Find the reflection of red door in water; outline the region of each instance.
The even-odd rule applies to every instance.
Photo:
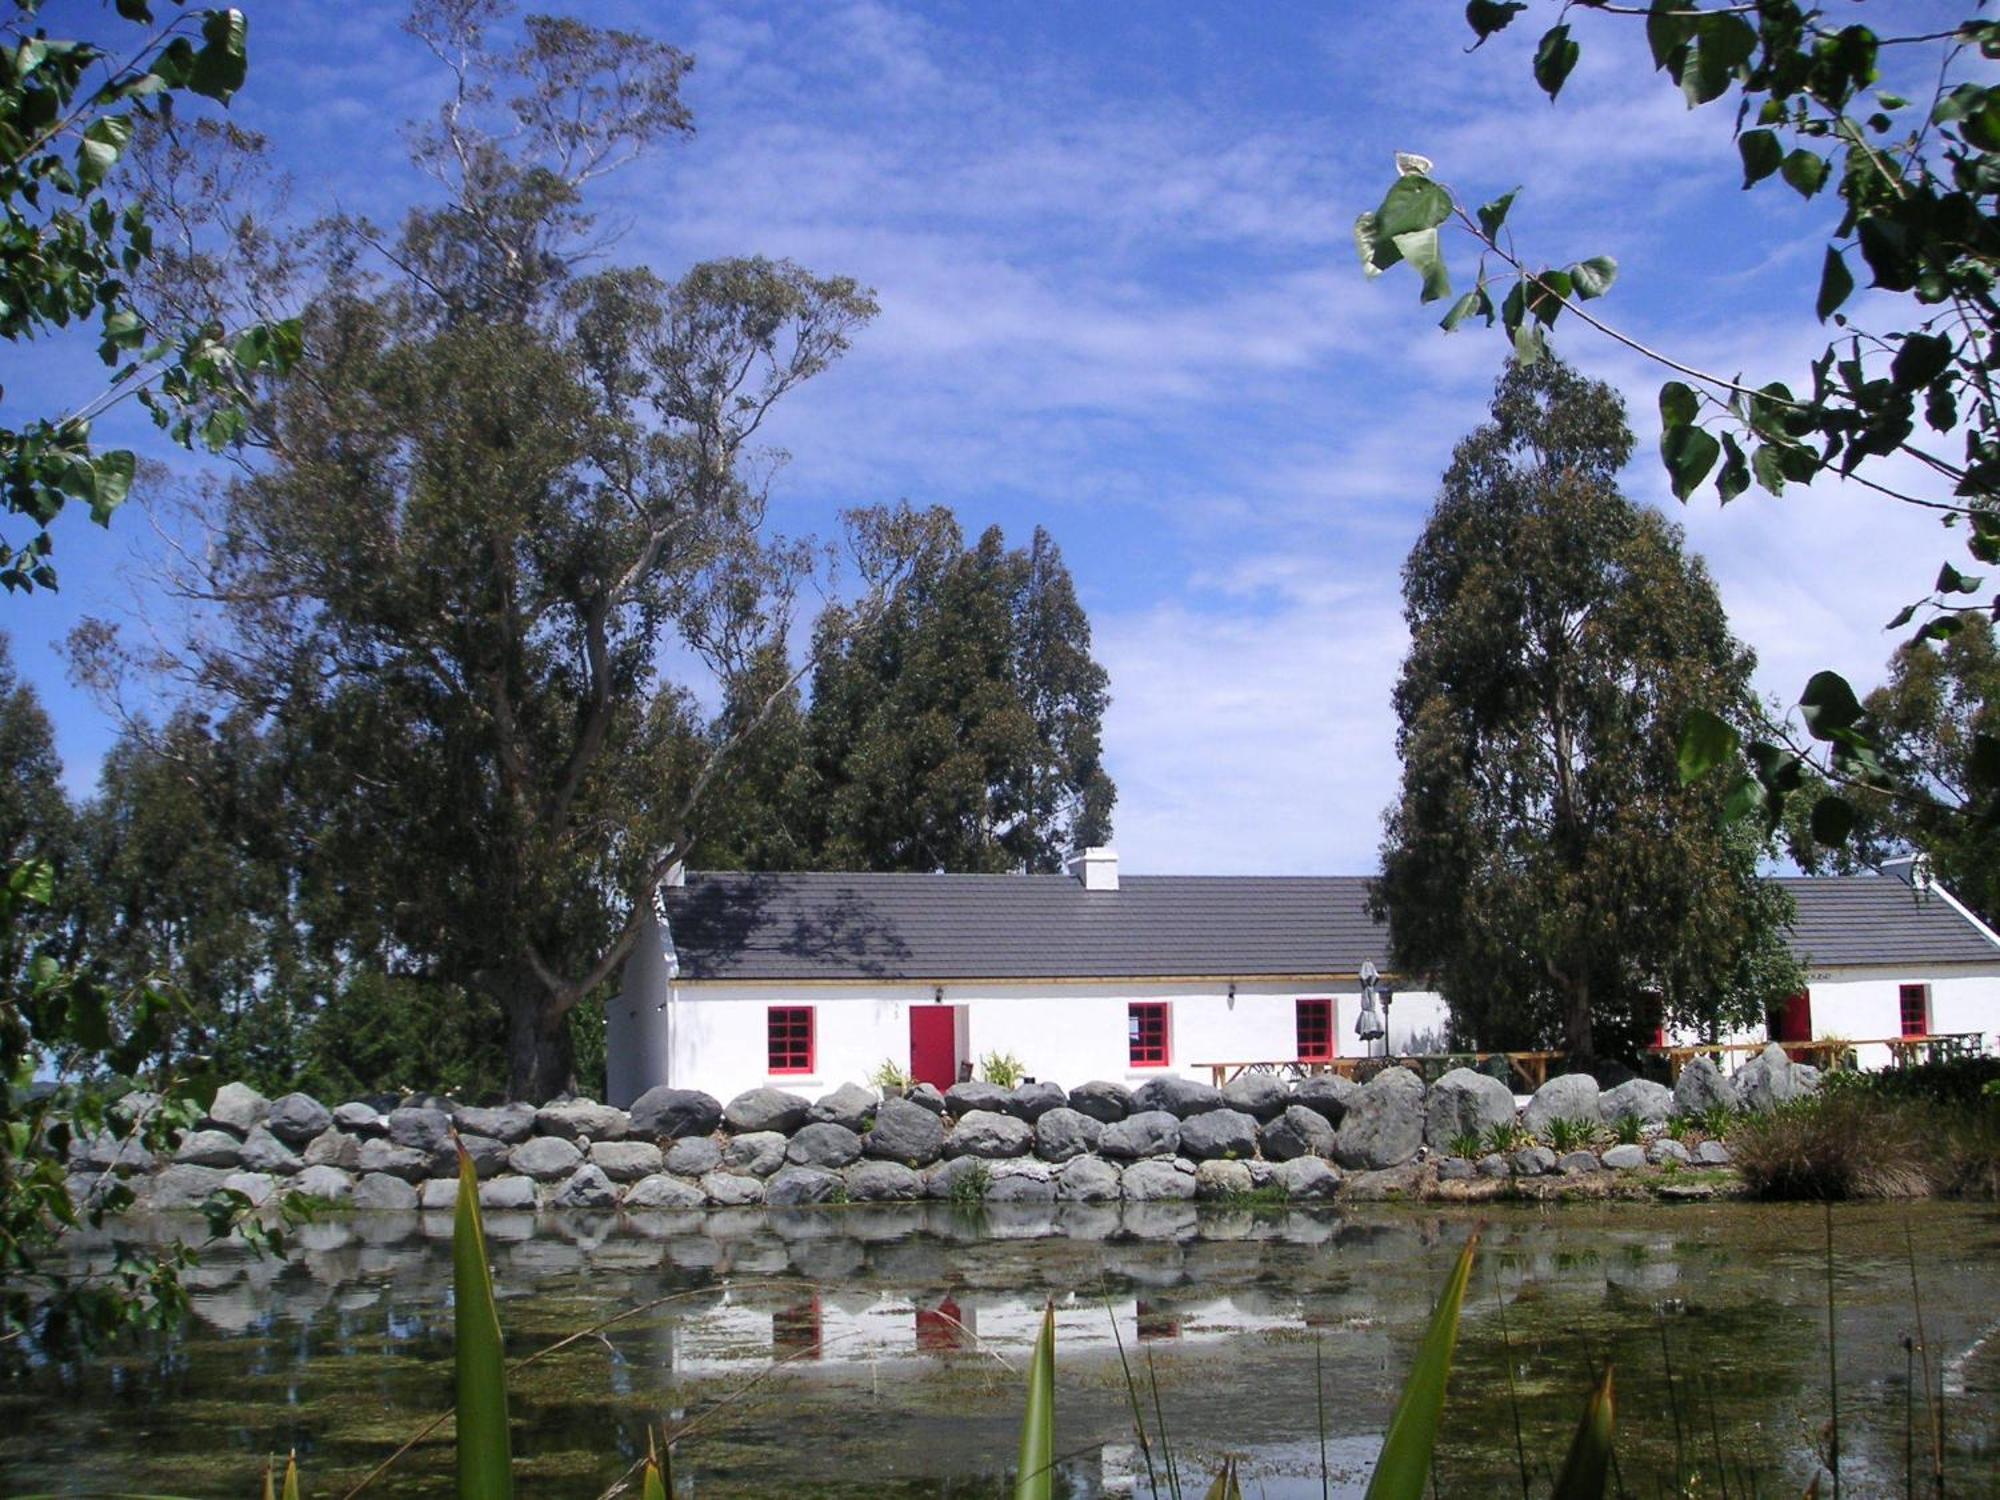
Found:
[[[910,1006],[910,1072],[916,1082],[930,1084],[942,1091],[950,1088],[958,1079],[955,1032],[955,1007],[939,1004]]]
[[[1767,1034],[1769,1040],[1783,1043],[1810,1042],[1813,1037],[1809,992],[1800,992],[1789,997],[1772,1008],[1767,1016]],[[1803,1060],[1803,1054],[1792,1054],[1792,1061]]]

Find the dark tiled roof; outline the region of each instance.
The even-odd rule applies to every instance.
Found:
[[[1117,891],[1088,891],[1068,875],[689,874],[686,885],[663,892],[683,976],[692,979],[1011,979],[1354,974],[1364,961],[1385,962],[1386,933],[1367,916],[1364,877],[1123,877]]]
[[[2000,961],[2000,949],[1939,894],[1919,892],[1906,880],[1886,874],[1836,877],[1784,877],[1781,884],[1795,897],[1796,911],[1792,946],[1802,962],[1815,967]]]
[[[776,874],[690,874],[685,885],[663,891],[684,979],[900,981],[1353,975],[1366,960],[1386,969],[1386,933],[1366,913],[1367,877],[1123,876],[1118,891],[1088,891],[1068,875]],[[1798,905],[1794,947],[1804,961],[1817,966],[2000,961],[2000,950],[1938,896],[1921,897],[1899,879],[1863,876],[1784,880]]]

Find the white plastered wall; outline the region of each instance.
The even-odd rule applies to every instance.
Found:
[[[1331,997],[1340,1055],[1361,1056],[1365,1049],[1352,1030],[1360,999],[1352,980],[1324,982],[1238,982],[1232,998],[1227,981],[982,984],[945,983],[941,1002],[933,984],[672,983],[672,1002],[658,1009],[621,997],[613,1006],[609,1098],[620,1105],[660,1082],[704,1090],[722,1099],[765,1084],[811,1095],[865,1079],[885,1060],[909,1066],[909,1008],[941,1003],[959,1008],[959,1057],[976,1062],[988,1052],[1013,1053],[1030,1076],[1070,1086],[1097,1078],[1135,1085],[1167,1072],[1206,1081],[1208,1063],[1284,1060],[1296,1057],[1296,998]],[[815,1065],[810,1075],[767,1072],[767,1011],[774,1005],[814,1007]],[[1170,1063],[1166,1068],[1133,1068],[1128,1061],[1128,1006],[1135,1001],[1168,1004]],[[1443,1025],[1444,1009],[1435,994],[1416,991],[1397,994],[1391,1011],[1392,1041],[1400,1048],[1411,1034]],[[642,1041],[636,1057],[620,1058],[630,1036]],[[627,996],[644,993],[633,977],[627,977]]]

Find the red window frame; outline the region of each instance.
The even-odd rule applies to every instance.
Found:
[[[770,1006],[767,1011],[767,1070],[772,1075],[804,1075],[814,1071],[816,1056],[816,1030],[813,1006]]]
[[[1296,1060],[1303,1062],[1331,1061],[1336,1055],[1334,1000],[1324,997],[1300,997],[1295,1000],[1295,1026]]]
[[[1905,1037],[1930,1035],[1930,985],[1921,983],[1899,985],[1899,1010],[1900,1034]]]
[[[1170,1029],[1167,1002],[1131,1002],[1128,1006],[1128,1062],[1131,1067],[1165,1067],[1170,1065]]]

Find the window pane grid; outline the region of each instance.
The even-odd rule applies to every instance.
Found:
[[[767,1033],[768,1070],[772,1073],[809,1073],[813,1066],[813,1012],[811,1007],[771,1007],[768,1012]]]
[[[1907,984],[1899,987],[1901,1034],[1906,1037],[1929,1035],[1929,1020],[1928,1009],[1929,993],[1928,986],[1923,984]]]
[[[1167,1007],[1165,1003],[1132,1003],[1128,1010],[1129,1061],[1132,1066],[1164,1066],[1168,1064]]]
[[[1296,1057],[1302,1061],[1323,1061],[1333,1057],[1332,1000],[1324,998],[1301,998],[1296,1001]]]

